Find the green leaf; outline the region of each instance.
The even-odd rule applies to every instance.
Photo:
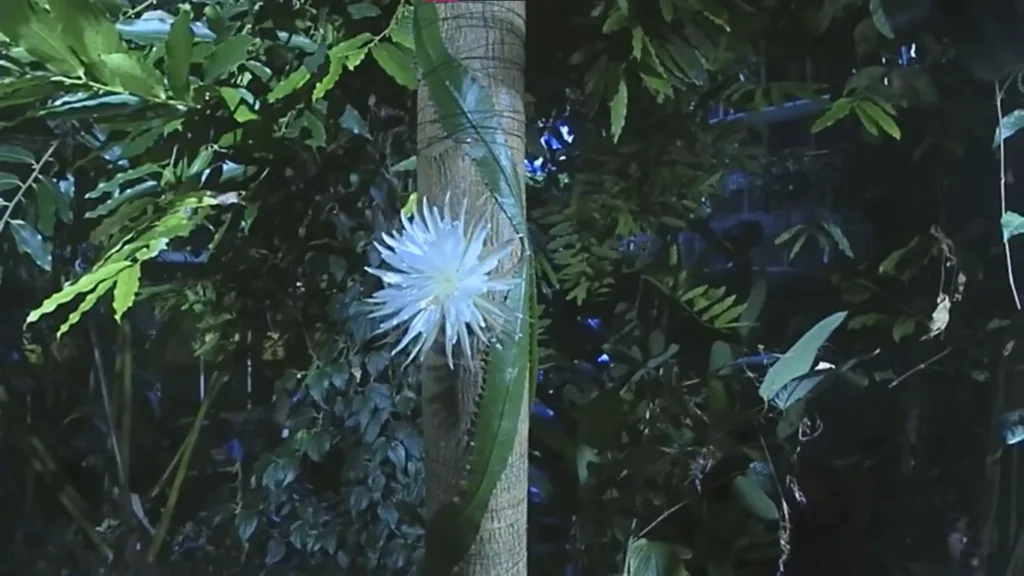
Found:
[[[810,371],[820,348],[830,336],[846,318],[848,312],[844,311],[834,314],[822,320],[809,330],[783,355],[772,365],[759,388],[759,395],[766,401],[770,401],[791,381],[802,376]]]
[[[258,520],[256,515],[254,512],[247,510],[241,510],[235,518],[237,531],[239,538],[242,542],[247,542],[255,530]]]
[[[520,425],[520,418],[534,375],[531,360],[531,345],[536,324],[531,315],[535,286],[533,258],[529,243],[524,243],[521,259],[513,274],[516,281],[504,304],[513,312],[506,317],[507,324],[498,331],[499,341],[492,346],[476,420],[476,426],[468,466],[458,499],[444,504],[427,520],[426,572],[438,576],[449,575],[465,556],[475,540],[494,489],[509,460]],[[479,174],[518,237],[527,238],[523,167],[516,162],[492,97],[447,50],[441,36],[436,5],[419,1],[415,6],[413,29],[417,56],[423,64],[424,82],[435,105],[443,129],[449,136],[465,142]]]
[[[7,222],[19,251],[30,256],[35,263],[42,269],[48,272],[52,270],[52,255],[51,248],[45,241],[37,229],[22,220],[12,219]]]
[[[176,97],[184,101],[188,101],[190,96],[189,73],[191,64],[194,35],[191,25],[192,13],[188,5],[182,5],[171,27],[165,46],[165,66],[164,71],[171,93]]]
[[[5,172],[0,172],[0,192],[4,192],[9,190],[16,189],[21,187],[21,181],[16,175]]]
[[[222,42],[217,44],[210,56],[203,63],[204,82],[211,83],[234,71],[240,64],[246,61],[250,47],[254,44],[254,40],[252,37],[242,34],[230,36]],[[305,70],[308,78],[308,70],[304,68],[299,70]]]
[[[862,111],[870,116],[879,127],[893,138],[897,140],[901,139],[901,132],[898,126],[893,119],[891,113],[885,110],[877,103],[867,100],[859,100],[856,105],[858,114]]]
[[[25,322],[26,326],[37,321],[43,316],[53,312],[60,306],[70,302],[78,295],[89,293],[99,285],[109,279],[112,287],[114,281],[110,278],[115,276],[122,270],[131,265],[127,262],[118,262],[107,266],[100,266],[66,285],[59,291],[49,297],[37,308],[30,312]]]
[[[219,89],[220,94],[225,101],[232,112],[235,119],[240,123],[244,123],[259,118],[258,114],[255,111],[255,105],[256,101],[252,94],[241,88],[225,86]]]
[[[51,189],[46,186],[37,176],[37,180],[34,184],[33,188],[35,192],[34,196],[35,204],[35,227],[42,234],[47,237],[52,237],[56,221],[56,201],[59,196],[50,193]]]
[[[266,564],[271,565],[281,560],[284,556],[287,550],[287,542],[275,537],[268,541],[265,559]]]
[[[165,94],[162,77],[151,65],[140,60],[132,54],[121,53],[103,55],[100,60],[102,71],[98,72],[103,79],[108,84],[144,98],[163,98]]]
[[[35,160],[34,155],[29,151],[16,145],[0,145],[0,162],[14,164],[18,164],[35,165]]]
[[[350,4],[346,7],[353,19],[361,19],[379,16],[381,12],[379,8],[373,4],[365,2],[358,3]]]
[[[66,223],[70,223],[72,219],[71,200],[70,196],[64,193],[54,181],[49,176],[38,176],[33,184],[35,189],[36,195],[40,201],[52,206],[57,216],[62,221]]]
[[[1001,225],[1004,241],[1008,241],[1010,238],[1024,233],[1024,216],[1012,211],[1007,211],[1001,218]]]
[[[999,148],[1000,142],[1009,138],[1024,126],[1024,109],[1017,109],[1004,116],[997,127],[993,141],[993,148]]]
[[[300,67],[282,80],[271,90],[267,96],[267,102],[272,103],[276,102],[289,95],[301,87],[311,78],[311,74],[308,68],[304,67]]]
[[[3,0],[3,15],[0,19],[0,33],[23,48],[27,53],[58,73],[74,76],[82,76],[86,68],[71,46],[65,39],[57,23],[49,13],[42,11],[32,0]]]
[[[610,103],[610,109],[611,131],[613,142],[617,142],[625,125],[628,102],[628,90],[624,77],[620,81],[617,89]]]
[[[866,131],[873,136],[879,136],[879,127],[876,121],[866,110],[866,109],[859,105],[855,105],[853,109]]]
[[[374,38],[370,33],[362,33],[338,44],[328,51],[329,70],[323,79],[319,81],[313,91],[312,99],[316,101],[321,99],[337,83],[344,68],[353,69],[362,59],[365,55],[365,45]]]
[[[812,133],[818,132],[832,125],[849,114],[853,106],[854,100],[847,98],[840,98],[829,107],[814,123],[811,128]]]
[[[81,320],[85,313],[92,309],[101,297],[111,290],[116,280],[109,278],[100,282],[96,289],[86,294],[85,297],[79,305],[68,317],[58,330],[56,336],[58,340],[72,327]]]
[[[898,343],[903,338],[911,334],[914,330],[916,323],[914,318],[906,316],[902,316],[893,324],[892,331],[893,340]]]
[[[631,58],[640,62],[642,56],[645,43],[645,36],[643,30],[640,26],[634,26],[632,29],[631,48],[632,46]]]
[[[128,52],[112,20],[95,0],[49,0],[48,4],[52,15],[59,25],[64,39],[68,40],[78,54],[87,64],[98,63],[106,56]]]
[[[407,49],[389,43],[381,42],[370,47],[371,54],[385,72],[401,85],[414,90],[418,83],[416,71],[413,61],[413,54]]]
[[[393,21],[388,34],[389,38],[396,43],[412,50],[415,50],[415,43],[412,30],[413,20],[413,7],[407,3],[403,3],[400,7],[398,13],[394,16]]]
[[[662,542],[657,542],[641,538],[631,540],[627,549],[625,565],[625,576],[679,576],[682,559],[692,556],[692,552],[682,547]]]
[[[659,0],[660,7],[663,19],[667,22],[671,22],[674,18],[675,14],[675,0]]]
[[[843,254],[852,259],[855,257],[848,239],[839,227],[832,222],[826,222],[828,221],[822,223],[822,227]]]
[[[405,159],[390,167],[390,171],[395,172],[402,172],[415,171],[417,167],[417,156],[412,156]]]
[[[890,23],[883,9],[882,0],[870,0],[869,7],[872,20],[879,33],[892,40],[895,36]]]
[[[760,519],[771,522],[779,520],[779,512],[775,503],[762,489],[757,481],[745,475],[735,476],[732,482],[733,492],[738,502],[753,515]]]
[[[123,315],[134,302],[138,292],[140,284],[141,267],[138,263],[120,272],[116,278],[116,283],[114,288],[113,301],[114,318],[119,324]]]

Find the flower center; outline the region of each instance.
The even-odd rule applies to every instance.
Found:
[[[439,273],[436,278],[436,295],[439,300],[444,300],[450,298],[457,290],[459,282],[459,272],[456,268]]]

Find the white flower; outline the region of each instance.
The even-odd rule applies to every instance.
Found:
[[[500,307],[488,299],[488,293],[507,291],[514,281],[491,278],[501,259],[512,250],[512,242],[485,253],[484,243],[491,228],[481,220],[467,228],[464,224],[467,210],[464,203],[460,219],[453,219],[446,199],[443,214],[425,200],[410,219],[403,213],[399,232],[383,235],[384,246],[374,243],[384,261],[392,267],[391,271],[367,268],[369,272],[381,278],[385,286],[368,299],[377,309],[371,317],[387,317],[379,331],[386,331],[408,322],[406,333],[393,351],[393,356],[414,341],[409,360],[426,352],[443,328],[448,366],[453,367],[453,347],[459,343],[465,356],[470,357],[469,330],[484,341],[488,340],[484,328],[492,330],[501,325],[506,316]]]

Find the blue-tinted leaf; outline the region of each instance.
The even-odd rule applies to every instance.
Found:
[[[1000,144],[1000,142],[1009,138],[1024,126],[1024,109],[1018,109],[1011,112],[1002,118],[999,125],[996,129],[993,141],[993,148],[997,148]]]
[[[50,245],[46,242],[37,229],[22,220],[12,219],[7,222],[18,248],[20,252],[28,254],[39,267],[48,272],[52,270],[52,254]]]
[[[1024,217],[1017,213],[1016,212],[1008,211],[1001,218],[1001,226],[1004,240],[1008,240],[1020,234],[1024,233]]]
[[[791,381],[802,376],[810,371],[820,348],[828,338],[846,318],[847,312],[843,311],[832,315],[819,322],[806,333],[783,355],[772,365],[759,389],[760,396],[768,402]]]

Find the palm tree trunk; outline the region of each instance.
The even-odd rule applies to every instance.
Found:
[[[487,89],[494,101],[493,106],[500,116],[517,178],[522,178],[525,150],[524,71],[525,3],[521,1],[491,1],[438,3],[441,34],[448,51]],[[434,348],[423,363],[423,416],[425,441],[426,503],[428,516],[456,496],[465,467],[474,405],[482,385],[484,371],[483,350],[478,348],[473,362],[459,362],[454,372],[448,369],[442,353]],[[515,238],[514,230],[492,199],[469,153],[468,134],[446,134],[441,126],[427,88],[421,81],[418,97],[418,192],[440,207],[447,195],[454,207],[468,201],[472,219],[483,216],[491,223],[491,243],[496,244]],[[467,576],[518,576],[527,574],[527,506],[528,406],[524,401],[515,446],[507,466],[494,491],[479,534],[459,572]],[[503,272],[511,269],[522,257],[517,250],[502,265]],[[453,401],[440,404],[433,400],[447,391]]]

